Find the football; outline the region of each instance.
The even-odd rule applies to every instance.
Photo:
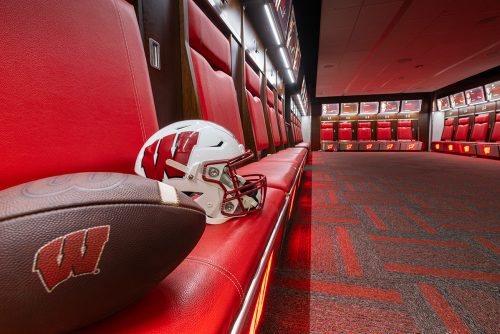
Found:
[[[205,229],[205,215],[203,210],[188,197],[168,185],[138,176],[113,173],[80,173],[42,179],[0,191],[0,333],[59,333],[77,329],[108,316],[136,301],[176,268],[194,247]]]

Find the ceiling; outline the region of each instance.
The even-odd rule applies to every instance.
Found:
[[[471,76],[500,65],[500,0],[322,0],[316,90],[316,97],[424,92],[431,92]]]

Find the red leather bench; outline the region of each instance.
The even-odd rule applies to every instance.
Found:
[[[260,96],[260,81],[259,77],[251,67],[247,63],[245,67],[246,75],[246,93],[254,137],[256,148],[259,153],[268,149],[269,145],[267,130],[265,120],[262,103]]]
[[[267,108],[268,116],[271,126],[272,134],[272,138],[275,146],[278,147],[281,145],[280,135],[280,131],[279,129],[277,116],[274,107],[274,94],[269,87],[266,87],[266,94]]]
[[[1,5],[10,12],[0,21],[0,42],[3,47],[2,82],[9,83],[2,86],[2,121],[0,125],[0,150],[7,157],[0,168],[0,189],[48,176],[87,171],[102,171],[132,173],[137,153],[148,137],[158,130],[157,122],[143,46],[133,6],[121,0],[54,1],[35,2],[28,0],[18,0]],[[139,302],[109,318],[81,330],[82,333],[206,333],[241,332],[256,328],[260,314],[254,311],[266,272],[277,260],[281,236],[291,200],[290,193],[297,183],[300,173],[289,163],[273,163],[295,173],[292,183],[283,175],[275,176],[276,187],[272,186],[272,175],[264,209],[256,215],[231,220],[221,225],[208,226],[198,245],[180,266]],[[243,137],[238,114],[220,113],[220,110],[238,110],[233,82],[229,74],[229,47],[219,40],[225,38],[204,21],[204,15],[190,3],[191,51],[204,117],[228,127],[242,143]],[[278,168],[260,167],[259,173],[271,168],[274,174]],[[197,27],[209,33],[196,35]],[[201,84],[209,81],[216,90]],[[288,193],[281,188],[290,187]]]
[[[283,104],[281,100],[278,100],[278,116],[280,131],[281,136],[283,144],[286,147],[288,145],[288,141],[286,133],[285,122],[283,112]]]
[[[241,143],[245,144],[235,87],[231,74],[231,58],[229,41],[194,2],[190,0],[188,17],[190,44],[193,63],[193,69],[198,90],[198,98],[201,106],[203,119],[212,121],[230,130]],[[266,168],[261,161],[243,167],[240,173],[252,173],[257,171],[266,175],[268,186],[280,189],[288,193],[293,188],[296,176],[300,172],[294,161],[294,155],[287,154],[288,161],[266,162]],[[274,108],[274,95],[268,87],[266,93],[269,117],[275,145],[280,146],[280,142],[278,122]]]
[[[295,168],[293,158],[287,161],[271,162],[260,161],[243,167],[239,172],[243,174],[263,173],[267,176],[268,188],[265,206],[260,214],[232,220],[222,225],[208,226],[200,242],[192,253],[179,268],[182,272],[184,280],[169,281],[172,275],[165,280],[165,285],[174,287],[172,298],[183,302],[169,303],[166,309],[163,304],[164,298],[156,299],[154,293],[143,303],[144,307],[160,303],[158,310],[159,315],[148,324],[143,322],[132,329],[126,328],[132,333],[147,328],[156,332],[191,333],[195,332],[214,333],[247,330],[259,321],[254,315],[254,310],[265,271],[272,259],[273,253],[278,251],[280,238],[289,208],[291,199],[290,194],[298,183],[302,166]],[[188,18],[190,43],[193,66],[203,118],[219,124],[229,129],[241,143],[245,143],[242,128],[234,84],[231,75],[229,41],[193,2],[189,1]],[[136,321],[141,321],[140,304],[128,312],[116,316],[113,321],[107,321],[97,332],[123,331],[124,323],[135,317]],[[266,143],[260,135],[256,135],[256,144],[265,147]],[[258,122],[264,120],[258,112],[252,115],[252,121]],[[258,110],[258,103],[253,103],[253,111]],[[258,127],[254,127],[254,134],[258,132]]]

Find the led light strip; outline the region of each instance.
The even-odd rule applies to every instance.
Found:
[[[303,104],[303,102],[299,94],[296,94],[296,97],[300,105],[301,113],[303,117],[305,114],[305,108]]]
[[[291,83],[294,83],[295,81],[295,79],[293,73],[291,69],[287,69],[286,72],[289,78]]]
[[[285,67],[288,69],[290,68],[290,64],[288,58],[285,53],[285,49],[284,47],[280,47],[279,51],[284,63],[285,63]]]
[[[281,43],[281,39],[276,26],[271,10],[269,3],[268,5],[267,3],[264,7],[269,23],[271,27],[271,30],[275,39],[276,42],[279,46]]]

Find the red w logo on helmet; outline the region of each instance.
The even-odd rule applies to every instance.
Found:
[[[49,293],[57,286],[70,278],[87,274],[99,274],[98,266],[105,245],[109,238],[110,226],[106,225],[77,231],[55,239],[49,242],[40,248],[35,255],[33,267],[33,272],[37,272],[42,283]]]
[[[185,173],[165,164],[166,159],[170,159],[176,161],[184,165],[187,165],[192,150],[198,141],[198,132],[185,131],[181,133],[177,136],[174,134],[166,136],[156,141],[145,149],[142,161],[142,165],[146,177],[160,181],[164,180],[164,174],[166,174],[168,178],[183,177]]]

